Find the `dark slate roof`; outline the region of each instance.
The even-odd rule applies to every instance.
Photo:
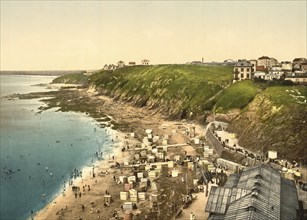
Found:
[[[303,62],[307,60],[306,58],[296,58],[292,61],[295,62]]]
[[[214,215],[210,215],[208,219],[209,220],[224,220],[224,216],[226,215],[220,214],[216,214]]]
[[[249,61],[243,60],[239,61],[235,64],[235,67],[252,67],[252,65]]]
[[[225,183],[224,187],[229,188],[237,187],[237,185],[239,181],[241,174],[237,173],[236,174],[230,175],[227,180],[226,185]]]
[[[218,215],[217,219],[231,220],[235,219],[250,220],[248,219],[259,220],[296,219],[296,210],[298,210],[298,201],[296,189],[293,181],[283,179],[278,171],[266,165],[262,164],[254,167],[247,168],[240,174],[231,175],[227,181],[224,187],[212,187],[210,193],[206,207],[206,211],[211,213],[209,219],[216,219],[212,216]]]
[[[226,211],[227,206],[230,202],[231,192],[232,194],[232,189],[228,188],[212,186],[210,191],[210,195],[205,209],[207,213],[208,212],[209,212],[217,214],[224,214]]]
[[[267,56],[263,56],[257,59],[260,60],[265,59],[269,59],[271,58]]]
[[[281,191],[281,218],[279,219],[284,220],[296,219],[296,214],[297,216],[296,210],[300,209],[299,208],[298,203],[298,197],[296,187],[294,182],[288,179],[282,178],[281,181],[282,184],[281,185],[282,190]]]

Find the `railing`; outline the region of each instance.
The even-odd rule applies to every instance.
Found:
[[[220,157],[222,153],[223,149],[224,150],[222,145],[209,128],[209,130],[208,128],[206,133],[207,134],[205,134],[208,141],[209,141],[209,145],[213,148],[218,155]]]

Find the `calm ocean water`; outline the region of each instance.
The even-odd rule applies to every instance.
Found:
[[[58,193],[61,191],[64,181],[67,183],[71,173],[75,168],[80,169],[86,166],[92,166],[95,152],[97,152],[99,143],[105,156],[112,152],[112,142],[105,129],[99,128],[94,120],[84,114],[71,112],[56,112],[56,109],[51,109],[38,114],[38,108],[43,103],[37,99],[27,100],[9,100],[5,98],[1,98],[0,119],[1,128],[0,133],[0,153],[1,188],[0,192],[1,196],[1,219],[25,219],[30,216],[32,210],[36,211],[40,209]],[[54,77],[44,76],[12,76],[0,75],[1,97],[6,95],[16,93],[25,93],[35,91],[47,91],[45,87],[31,86],[31,85],[51,82]]]

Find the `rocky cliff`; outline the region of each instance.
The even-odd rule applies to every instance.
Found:
[[[270,87],[258,94],[250,104],[242,110],[239,116],[232,121],[228,129],[230,131],[238,134],[239,144],[257,152],[266,154],[268,150],[278,150],[278,158],[284,158],[301,161],[305,164],[307,163],[307,115],[306,92],[306,87],[280,87]]]

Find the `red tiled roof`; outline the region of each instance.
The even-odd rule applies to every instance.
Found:
[[[263,66],[256,66],[256,71],[268,71],[266,70],[268,69]]]

